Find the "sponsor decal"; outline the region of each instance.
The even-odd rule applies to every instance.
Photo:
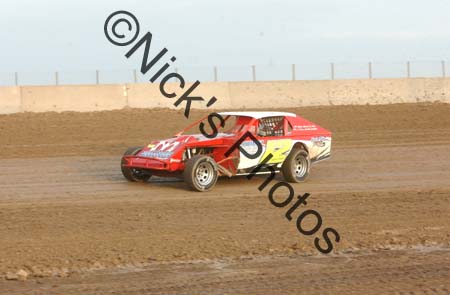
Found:
[[[293,128],[293,130],[298,131],[302,131],[317,130],[317,126],[315,125],[304,125],[298,126],[300,125],[294,125]]]
[[[318,136],[320,137],[313,137],[311,138],[311,142],[315,145],[319,147],[324,147],[329,140],[328,138],[323,136]]]
[[[157,158],[166,159],[171,157],[173,153],[176,148],[180,143],[179,141],[169,140],[163,140],[156,143],[150,144],[147,146],[149,150],[142,151],[138,156],[152,158]]]
[[[165,159],[170,158],[173,153],[174,152],[160,151],[156,151],[148,150],[140,153],[139,156],[143,157],[152,158],[158,158]]]
[[[247,153],[252,154],[256,153],[258,149],[258,145],[253,141],[251,140],[249,141],[245,141],[240,145]],[[260,141],[261,144],[264,149],[264,142]]]
[[[151,147],[150,151],[156,151],[169,152],[173,152],[175,149],[180,143],[179,141],[167,140],[163,140],[152,146],[154,147]]]

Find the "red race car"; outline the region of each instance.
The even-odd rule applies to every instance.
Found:
[[[281,112],[223,112],[215,113],[196,122],[169,139],[154,141],[145,147],[131,147],[124,154],[121,161],[121,169],[124,176],[127,180],[135,182],[143,182],[149,180],[151,176],[174,177],[182,177],[191,188],[197,191],[207,191],[213,188],[219,176],[228,176],[271,173],[281,171],[285,179],[289,182],[299,182],[304,181],[310,172],[311,164],[330,157],[331,147],[331,132],[293,113]],[[212,132],[207,133],[204,128],[209,122]],[[198,132],[197,126],[201,127],[202,133]]]

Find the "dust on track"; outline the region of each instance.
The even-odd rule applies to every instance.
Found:
[[[317,257],[312,238],[299,235],[294,224],[285,219],[283,210],[269,205],[266,192],[256,190],[262,179],[249,181],[245,178],[221,179],[214,191],[200,194],[188,191],[185,183],[153,181],[147,184],[131,184],[124,181],[118,168],[120,156],[126,146],[145,144],[148,140],[168,136],[187,124],[181,112],[166,110],[128,110],[93,113],[65,113],[23,114],[0,116],[0,237],[0,273],[25,269],[35,276],[33,280],[20,285],[9,282],[0,282],[0,290],[20,293],[29,290],[47,293],[106,293],[115,289],[125,293],[223,294],[227,289],[234,293],[318,293],[349,291],[363,292],[367,287],[381,290],[446,293],[450,288],[444,277],[449,276],[450,216],[450,106],[445,104],[406,104],[385,106],[312,107],[292,110],[334,131],[333,159],[315,165],[308,183],[295,185],[295,192],[311,192],[308,205],[321,213],[325,225],[337,228],[343,238],[333,255]],[[426,253],[412,251],[417,248],[432,249]],[[226,266],[217,270],[214,265],[226,262]],[[68,274],[69,278],[55,278],[50,276]],[[128,274],[116,273],[119,269],[128,270]]]

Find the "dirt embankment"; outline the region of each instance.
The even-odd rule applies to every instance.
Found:
[[[158,110],[128,109],[129,110],[85,113],[66,112],[62,113],[31,113],[8,115],[0,115],[0,158],[21,157],[37,157],[83,155],[117,155],[122,153],[125,147],[147,143],[150,139],[167,138],[185,127],[189,123],[210,113],[206,111],[192,110],[190,120],[185,119],[182,111],[163,109]],[[334,143],[340,145],[357,145],[422,143],[446,141],[450,134],[447,128],[450,124],[450,104],[395,104],[376,106],[352,106],[310,107],[278,110],[294,112],[323,126],[334,132]]]

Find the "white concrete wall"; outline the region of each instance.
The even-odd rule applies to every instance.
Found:
[[[39,112],[54,111],[58,112],[67,111],[74,111],[83,112],[109,110],[120,109],[127,106],[127,99],[126,88],[122,85],[72,85],[68,86],[27,86],[21,87],[22,103],[22,111],[27,112]]]
[[[21,104],[22,106],[21,99],[21,93],[20,95],[21,90],[20,87],[0,87],[0,114],[7,114],[20,112],[22,111]]]
[[[203,97],[207,100],[214,95],[218,99],[212,108],[217,109],[234,109],[257,108],[262,109],[282,107],[295,107],[319,105],[381,104],[416,102],[432,102],[437,101],[450,103],[450,78],[413,78],[409,79],[380,79],[346,80],[302,81],[247,82],[217,82],[203,83],[192,93]],[[138,108],[175,108],[173,104],[177,98],[166,98],[160,92],[158,84],[145,83],[141,84],[92,85],[48,86],[0,87],[0,114],[4,114],[21,112],[72,111],[84,112],[120,109],[125,107]],[[189,88],[190,84],[181,89],[177,83],[167,84],[167,90],[175,91],[178,97],[184,91]],[[193,102],[192,108],[206,108],[206,102],[199,103]],[[184,102],[178,108],[184,108]]]

